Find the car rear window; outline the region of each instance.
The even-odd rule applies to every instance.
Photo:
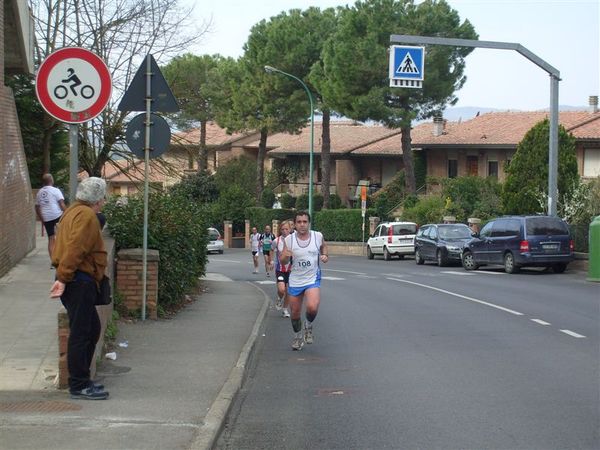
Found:
[[[568,227],[565,222],[559,219],[551,217],[538,217],[527,219],[527,223],[526,227],[528,235],[568,235],[569,233]]]
[[[209,240],[214,241],[212,240],[217,240],[220,236],[219,232],[213,230],[209,230],[208,232],[208,236]]]
[[[446,239],[450,239],[471,238],[471,232],[469,228],[465,226],[444,226],[439,228],[439,234],[441,238]]]
[[[416,225],[405,224],[403,225],[392,225],[393,235],[414,235],[416,232]]]

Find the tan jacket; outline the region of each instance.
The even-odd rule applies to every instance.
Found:
[[[57,279],[63,283],[72,282],[76,269],[92,276],[98,281],[102,280],[107,264],[107,255],[101,233],[100,223],[95,213],[90,206],[84,203],[77,201],[65,211],[58,225],[55,245],[52,256],[52,263],[56,268]]]

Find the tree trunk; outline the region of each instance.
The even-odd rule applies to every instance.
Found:
[[[416,192],[416,185],[412,150],[411,145],[411,138],[410,134],[411,130],[411,125],[401,127],[401,138],[405,176],[405,185],[409,194],[414,195]]]
[[[261,133],[258,152],[257,159],[257,168],[256,191],[256,198],[257,204],[260,204],[263,189],[264,181],[264,163],[266,155],[266,149],[268,133],[266,128],[261,129]]]
[[[329,109],[323,109],[322,114],[322,136],[321,159],[322,178],[321,183],[321,190],[323,197],[323,209],[329,209],[330,184],[330,175],[331,166],[330,149],[331,145],[330,138],[330,113]]]
[[[198,160],[198,171],[201,172],[207,170],[207,159],[206,136],[206,122],[204,119],[201,123],[200,132],[200,142]]]

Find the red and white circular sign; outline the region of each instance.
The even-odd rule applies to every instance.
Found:
[[[110,72],[102,59],[88,50],[76,47],[70,47],[57,50],[48,56],[40,66],[36,79],[36,94],[42,106],[50,115],[59,120],[68,123],[81,123],[92,119],[102,112],[110,99],[112,88]]]

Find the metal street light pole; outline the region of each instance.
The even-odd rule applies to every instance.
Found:
[[[276,72],[289,77],[297,81],[302,85],[308,96],[309,100],[311,117],[310,121],[311,125],[310,136],[309,174],[308,206],[308,208],[311,219],[313,218],[313,169],[314,147],[314,107],[312,94],[305,83],[300,78],[276,68],[267,65],[263,67],[267,73],[271,73]]]

